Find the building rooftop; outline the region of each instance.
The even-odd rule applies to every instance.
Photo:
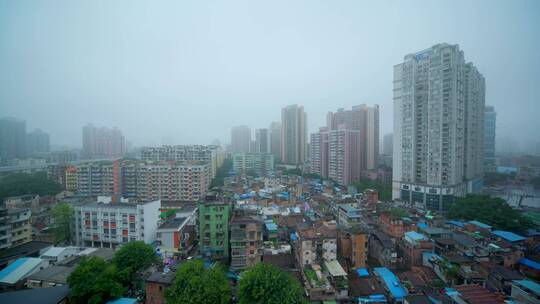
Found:
[[[525,237],[524,237],[508,231],[496,230],[495,230],[491,233],[507,241],[512,242],[517,242],[524,241],[525,239]]]
[[[381,277],[391,294],[394,299],[398,300],[402,299],[407,296],[407,292],[401,285],[398,278],[388,268],[382,267],[374,267],[374,272]]]
[[[164,222],[160,225],[158,229],[179,229],[183,226],[184,226],[188,219],[189,218],[183,217],[177,217],[179,218],[175,218],[169,219]]]
[[[24,303],[47,304],[55,304],[60,303],[68,296],[69,292],[69,288],[66,286],[56,286],[58,287],[40,288],[30,289],[4,293],[0,293],[0,303]]]
[[[31,254],[34,254],[44,249],[53,245],[52,243],[37,241],[30,241],[30,242],[10,248],[1,252],[0,253],[0,261],[3,262],[10,259],[19,257]]]
[[[427,240],[426,236],[420,233],[413,231],[409,231],[405,233],[405,237],[410,238],[412,240],[416,241]]]
[[[531,291],[533,293],[538,296],[540,296],[540,284],[530,280],[514,280],[513,283],[523,289],[527,289]]]
[[[501,304],[505,303],[504,299],[500,295],[493,293],[489,291],[484,287],[479,285],[458,285],[453,288],[458,292],[460,298],[464,300],[468,303],[475,304],[496,304],[500,303]]]
[[[164,273],[160,272],[153,272],[146,280],[146,282],[150,282],[163,284],[170,285],[174,281],[175,277],[175,273],[173,272]]]
[[[331,276],[335,277],[338,276],[347,276],[347,274],[337,260],[334,260],[325,262],[325,265],[327,269]]]
[[[0,272],[0,283],[10,284],[14,284],[20,280],[24,278],[33,270],[41,264],[43,260],[39,258],[20,258],[15,261],[2,270]]]
[[[492,226],[485,224],[475,220],[471,221],[470,221],[467,223],[478,227],[484,229],[490,230],[492,227]]]

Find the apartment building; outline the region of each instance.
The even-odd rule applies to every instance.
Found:
[[[74,223],[74,241],[77,246],[115,248],[119,245],[134,241],[143,241],[148,244],[153,243],[156,239],[156,232],[158,225],[161,204],[160,200],[145,202],[116,202],[110,199],[99,198],[98,201],[87,203],[78,203],[73,205],[74,215],[73,219]]]
[[[185,256],[192,247],[196,236],[196,230],[195,225],[190,224],[191,219],[187,217],[175,217],[167,220],[160,224],[156,233],[156,243],[161,254],[167,257],[171,257],[175,254],[180,254]]]
[[[206,257],[210,257],[215,260],[229,259],[229,222],[231,215],[231,205],[225,202],[211,201],[198,202],[198,209],[199,213],[198,217],[199,237],[199,246],[201,254]]]
[[[374,106],[370,107],[364,104],[355,106],[350,110],[338,109],[337,112],[329,112],[327,115],[327,126],[328,130],[336,130],[340,129],[355,130],[359,132],[359,140],[361,144],[359,155],[360,159],[360,166],[361,170],[374,170],[377,166],[377,160],[379,152],[379,106],[375,104]]]
[[[261,262],[263,241],[262,222],[258,217],[252,216],[238,216],[234,215],[230,224],[231,236],[230,234],[231,257],[231,268],[236,271],[240,271],[258,263]]]
[[[337,232],[335,223],[323,222],[317,222],[311,227],[298,230],[297,253],[297,258],[301,265],[309,265],[336,260],[337,256]]]
[[[167,162],[173,161],[180,162],[206,162],[210,164],[211,177],[214,178],[218,168],[222,166],[225,156],[219,145],[165,145],[160,147],[144,147],[141,149],[140,156],[141,160],[145,161],[160,162],[166,161]]]
[[[92,159],[107,158],[122,157],[126,151],[125,143],[125,139],[120,130],[116,128],[98,127],[97,128],[90,124],[84,126],[82,131],[83,137],[83,155],[85,158]]]
[[[496,120],[497,114],[493,106],[485,106],[484,119],[484,172],[496,172],[496,160],[495,156],[496,138]]]
[[[328,157],[329,149],[329,135],[328,128],[323,127],[318,130],[320,131],[310,134],[310,169],[311,173],[317,174],[323,178],[328,178],[329,170],[328,166],[329,156]]]
[[[256,174],[260,176],[264,176],[270,174],[274,169],[274,158],[272,154],[260,153],[238,153],[233,155],[233,168],[237,173],[242,174]]]
[[[9,209],[8,213],[10,224],[11,246],[15,246],[29,242],[32,240],[32,230],[31,221],[30,221],[32,213],[30,209]]]
[[[294,105],[290,105],[282,109],[281,116],[281,159],[283,163],[294,165],[303,165],[306,159],[307,150],[307,116],[303,106]]]
[[[251,138],[251,129],[247,126],[236,126],[231,129],[231,152],[236,153],[245,153],[254,152],[255,150],[251,148],[252,141]]]
[[[205,197],[210,184],[210,163],[201,161],[158,161],[116,160],[109,161],[86,162],[70,167],[66,171],[66,189],[76,190],[77,195],[86,196],[120,195],[129,198],[136,198],[143,201],[148,201],[160,199],[166,201],[197,201]]]
[[[338,248],[339,256],[345,260],[347,266],[351,269],[366,268],[368,257],[368,239],[369,233],[365,230],[358,227],[352,227],[350,228],[340,229],[338,232]]]
[[[452,204],[456,197],[463,196],[468,193],[477,192],[482,189],[485,91],[485,80],[472,63],[466,63],[464,53],[458,46],[442,43],[417,53],[406,55],[403,62],[394,66],[394,97],[393,198],[421,205],[431,210],[444,211]]]

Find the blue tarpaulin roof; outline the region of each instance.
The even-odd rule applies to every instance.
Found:
[[[294,241],[298,240],[296,233],[291,233],[290,238],[292,238],[290,239]]]
[[[510,242],[516,242],[525,240],[525,238],[521,236],[514,233],[507,231],[495,230],[491,232],[493,233],[493,234],[502,238]]]
[[[278,226],[271,220],[267,221],[265,221],[265,225],[267,230],[271,231],[275,231],[278,230]]]
[[[424,229],[428,227],[428,225],[426,223],[422,222],[418,222],[417,225],[419,228]]]
[[[530,280],[515,280],[513,282],[522,286],[528,289],[533,291],[536,295],[540,295],[540,284]]]
[[[388,289],[395,300],[400,300],[407,296],[407,292],[401,285],[398,278],[387,268],[383,267],[377,267],[373,269],[383,280]]]
[[[369,272],[368,272],[367,268],[358,268],[356,271],[359,277],[362,277],[369,276]]]
[[[409,231],[405,233],[405,236],[408,237],[413,240],[418,241],[422,240],[427,239],[424,234],[419,233],[414,231]]]
[[[464,227],[464,223],[460,221],[450,220],[452,221],[447,221],[446,223],[456,226],[460,227]]]
[[[523,258],[519,260],[519,263],[523,265],[527,266],[536,270],[540,270],[540,263],[534,261],[526,258]]]

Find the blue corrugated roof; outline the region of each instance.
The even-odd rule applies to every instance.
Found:
[[[290,239],[294,241],[298,240],[298,238],[296,234],[297,233],[291,233],[290,238],[292,238]]]
[[[265,225],[267,230],[272,231],[277,230],[278,228],[278,226],[271,220],[267,221],[265,221]]]
[[[514,280],[513,282],[518,284],[532,291],[537,295],[540,295],[540,284],[530,280]]]
[[[356,271],[359,277],[362,277],[369,276],[369,272],[368,272],[367,268],[358,268]]]
[[[536,270],[540,270],[540,263],[534,261],[526,258],[523,258],[519,260],[519,263],[534,269]]]
[[[452,220],[448,221],[446,223],[456,226],[460,227],[464,227],[464,223],[460,221]]]
[[[20,258],[15,261],[7,266],[7,267],[0,271],[0,281],[4,280],[3,279],[14,271],[22,265],[27,261],[30,259],[28,258]]]
[[[512,232],[499,230],[495,230],[491,233],[502,238],[510,242],[516,242],[525,240],[525,238]]]
[[[400,283],[398,278],[388,269],[384,267],[377,267],[373,270],[382,278],[391,294],[394,299],[399,300],[403,299],[407,294],[406,290],[402,287]]]
[[[428,227],[428,225],[426,223],[422,222],[418,222],[417,225],[419,228],[424,229]]]

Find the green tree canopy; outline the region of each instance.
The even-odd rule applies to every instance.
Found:
[[[7,197],[29,194],[37,194],[41,196],[48,195],[55,195],[63,190],[62,186],[54,180],[48,178],[46,172],[40,172],[31,174],[22,173],[10,174],[1,178],[0,179],[0,201]]]
[[[193,304],[198,304],[231,303],[232,298],[230,286],[224,271],[220,268],[216,267],[209,269],[205,269],[202,261],[198,260],[193,260],[185,263],[180,266],[176,274],[175,282],[166,290],[165,299],[168,304],[182,304],[186,303]]]
[[[288,303],[293,304],[306,302],[304,296],[302,287],[299,282],[290,275],[276,267],[270,264],[263,263],[259,263],[245,271],[242,275],[239,287],[239,299],[241,304],[252,304],[256,303],[265,304],[271,304]]]
[[[53,207],[51,212],[53,224],[54,237],[56,242],[61,242],[63,241],[70,242],[72,237],[71,230],[71,222],[73,215],[73,210],[70,204],[66,203],[59,203]]]
[[[357,188],[359,192],[363,192],[367,189],[374,189],[378,191],[380,200],[383,201],[388,201],[392,199],[392,194],[391,185],[387,185],[377,181],[366,178],[361,178],[359,181],[354,183],[354,184]]]
[[[223,163],[221,167],[218,168],[216,172],[216,176],[212,179],[211,183],[210,188],[216,187],[223,186],[224,183],[224,179],[227,175],[231,169],[233,165],[232,159],[228,158],[226,158]]]
[[[69,276],[67,280],[70,290],[69,299],[71,303],[79,304],[88,303],[94,304],[104,303],[112,299],[120,297],[125,292],[119,281],[118,273],[116,265],[105,262],[103,259],[96,257],[87,258],[83,257],[79,265]]]
[[[124,275],[126,279],[133,283],[135,281],[137,272],[141,271],[147,268],[158,260],[153,248],[142,241],[133,241],[122,246],[115,254],[113,261],[118,267],[119,271]]]
[[[448,212],[447,217],[451,219],[466,220],[476,220],[490,225],[497,229],[514,231],[515,232],[520,232],[533,226],[532,221],[510,206],[503,199],[486,195],[469,195],[463,198],[459,198],[450,208]]]

